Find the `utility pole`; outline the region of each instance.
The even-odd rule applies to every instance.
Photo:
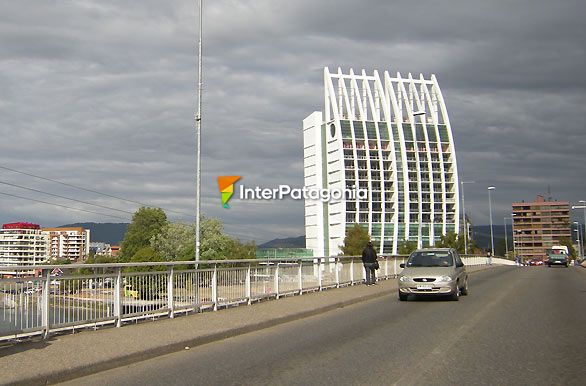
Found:
[[[491,253],[489,257],[489,264],[492,264],[492,256],[493,258],[495,252],[494,249],[494,237],[493,233],[492,212],[492,205],[491,194],[491,190],[495,190],[495,186],[491,186],[486,190],[488,190],[489,204],[489,213],[490,225],[491,245]]]
[[[468,253],[467,247],[468,239],[468,227],[466,219],[465,208],[464,188],[464,184],[469,183],[476,183],[473,181],[461,181],[462,201],[462,218],[464,234],[465,249],[464,254],[467,255]]]
[[[196,125],[196,206],[195,235],[195,256],[196,268],[200,258],[200,226],[201,192],[201,135],[202,113],[202,87],[203,83],[202,74],[202,34],[203,30],[202,25],[203,20],[202,13],[202,6],[203,0],[199,0],[198,3],[199,28],[198,47],[198,93],[197,112],[195,117]]]

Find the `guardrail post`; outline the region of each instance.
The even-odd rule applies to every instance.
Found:
[[[116,277],[114,283],[114,316],[116,319],[116,327],[121,327],[122,323],[122,318],[123,312],[122,308],[123,304],[122,299],[122,271],[119,266],[116,270]]]
[[[385,278],[387,279],[389,278],[388,265],[388,258],[385,258]]]
[[[322,279],[321,262],[321,258],[318,258],[318,283],[319,291],[323,290],[322,289]]]
[[[336,288],[339,288],[340,286],[339,272],[338,265],[340,262],[339,258],[337,256],[334,260],[335,274]]]
[[[198,264],[196,264],[194,268],[192,285],[193,289],[193,297],[194,305],[193,303],[194,311],[195,312],[200,312],[200,307],[199,307],[201,303],[200,291],[201,291],[200,285],[201,281],[200,274],[201,273],[198,268]]]
[[[174,268],[175,267],[171,266],[168,270],[167,283],[167,306],[169,310],[169,318],[174,318],[174,295],[173,291],[174,287]]]
[[[218,306],[217,308],[218,304],[217,277],[217,266],[215,263],[212,278],[212,294],[213,310],[217,312]]]
[[[394,260],[394,266],[393,270],[394,272],[394,276],[397,276],[397,257],[395,256],[393,260]]]
[[[352,257],[350,260],[350,276],[349,274],[350,280],[350,285],[354,285],[354,261]]]
[[[299,260],[298,276],[299,294],[301,295],[303,292],[303,284],[302,269],[303,261],[301,260]]]
[[[42,298],[42,305],[41,309],[42,315],[42,323],[44,331],[43,337],[46,339],[48,338],[50,329],[49,317],[50,297],[50,275],[51,271],[48,269],[43,272],[45,280],[44,282],[44,286]]]
[[[249,306],[251,303],[251,268],[250,263],[247,268],[247,272],[245,284],[245,289],[246,293],[247,303]]]
[[[279,263],[277,262],[275,266],[274,275],[274,287],[276,295],[276,299],[279,299]]]

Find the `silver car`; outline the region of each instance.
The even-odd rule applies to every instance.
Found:
[[[402,263],[400,266],[403,270],[398,277],[399,300],[403,301],[407,300],[409,295],[423,295],[450,296],[452,300],[459,300],[460,295],[468,295],[468,277],[463,263],[457,251],[450,248],[430,248],[417,250],[410,255],[406,263]]]

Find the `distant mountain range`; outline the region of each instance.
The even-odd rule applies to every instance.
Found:
[[[82,227],[86,229],[90,229],[90,237],[92,242],[103,242],[118,246],[121,242],[128,227],[129,223],[96,223],[90,222],[88,223],[76,223],[63,225],[63,227]],[[297,236],[299,237],[279,238],[258,245],[258,248],[305,248],[305,236]],[[490,247],[490,225],[473,226],[473,237],[479,247],[485,249]],[[493,225],[493,230],[495,246],[499,244],[504,238],[504,225]],[[509,239],[509,245],[513,245],[510,239],[511,233],[511,229],[507,227]]]
[[[490,249],[491,244],[490,233],[490,225],[482,225],[478,226],[473,226],[472,230],[473,238],[477,246],[482,249]],[[504,225],[493,225],[493,233],[495,248],[495,250],[501,241],[504,241],[505,235],[505,229]],[[511,227],[507,226],[508,240],[509,247],[513,246],[512,245],[512,236]]]
[[[62,225],[62,227],[82,227],[90,230],[90,242],[103,242],[112,245],[119,245],[124,237],[129,224],[127,223],[96,223],[90,222],[88,223],[78,223]]]
[[[299,237],[283,238],[279,239],[279,238],[272,240],[262,244],[258,245],[258,248],[305,248],[305,236],[297,236]]]

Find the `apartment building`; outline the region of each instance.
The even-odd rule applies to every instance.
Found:
[[[49,245],[49,252],[51,259],[67,259],[73,261],[82,261],[86,259],[89,254],[90,248],[90,230],[79,227],[59,227],[57,228],[43,228],[43,233],[47,234]]]
[[[547,201],[539,194],[533,202],[516,202],[512,204],[513,224],[513,240],[516,254],[526,259],[537,258],[544,259],[546,256],[546,250],[553,245],[560,245],[561,239],[566,239],[571,240],[570,206],[568,201]]]
[[[17,275],[16,271],[9,268],[11,266],[34,266],[47,262],[49,257],[49,247],[47,235],[43,233],[39,225],[25,222],[12,223],[4,224],[0,230],[0,267],[8,267],[0,271],[1,275]],[[21,274],[33,274],[32,269],[30,272],[24,271],[18,272]]]

